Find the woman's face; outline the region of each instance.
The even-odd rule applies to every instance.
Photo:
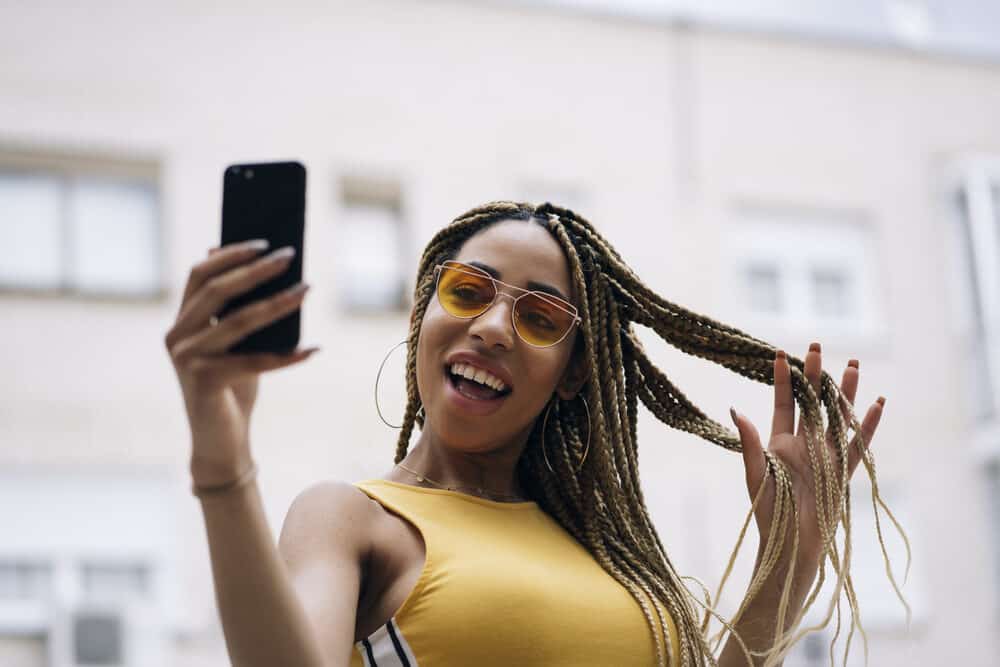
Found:
[[[487,311],[472,319],[461,319],[445,312],[436,294],[431,297],[423,317],[417,351],[417,385],[429,425],[435,435],[447,445],[470,452],[485,452],[523,440],[569,368],[578,325],[559,344],[546,348],[531,347],[517,336],[512,321],[513,300],[499,295]],[[518,220],[506,220],[494,224],[467,240],[456,257],[456,261],[486,265],[496,270],[498,280],[527,290],[529,282],[544,283],[557,289],[579,308],[576,296],[572,290],[568,264],[557,241],[538,223]],[[491,370],[512,390],[500,400],[478,402],[463,395],[451,377],[451,362],[457,354],[471,354],[470,364]],[[515,297],[521,293],[498,284],[499,291]],[[574,360],[572,371],[580,369],[578,360]]]

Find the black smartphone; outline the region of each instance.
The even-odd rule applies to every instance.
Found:
[[[306,169],[300,162],[292,161],[230,165],[224,170],[223,189],[221,246],[262,237],[270,242],[269,252],[285,246],[294,246],[296,254],[285,272],[228,301],[218,315],[221,320],[226,314],[247,304],[264,299],[294,285],[302,280],[305,207]],[[250,334],[230,347],[228,351],[237,353],[266,352],[285,354],[295,351],[300,339],[300,308],[294,312]]]

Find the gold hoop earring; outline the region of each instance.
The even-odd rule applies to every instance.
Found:
[[[381,420],[388,426],[395,429],[400,429],[403,425],[394,425],[389,423],[382,414],[378,402],[378,385],[383,368],[389,356],[401,345],[407,343],[407,339],[405,339],[392,347],[387,353],[383,359],[378,371],[375,384],[375,401],[376,409]],[[417,418],[424,410],[422,403],[417,412]]]
[[[578,466],[574,471],[574,474],[578,474],[582,467],[586,459],[589,452],[589,446],[591,438],[591,419],[588,405],[581,392],[578,396],[584,403],[587,416],[587,440],[583,456]],[[550,463],[545,445],[545,435],[548,416],[554,401],[550,401],[543,419],[543,424],[541,434],[541,448],[546,465],[552,474],[556,474]]]

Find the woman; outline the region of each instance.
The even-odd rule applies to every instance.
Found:
[[[827,556],[837,572],[838,628],[840,587],[857,613],[849,572],[849,539],[841,557],[833,534],[842,520],[849,537],[849,493],[840,492],[863,459],[877,493],[869,444],[881,417],[882,397],[859,424],[852,409],[860,371],[852,359],[839,386],[822,369],[819,343],[800,361],[758,339],[668,302],[643,285],[610,245],[580,215],[552,205],[494,202],[464,213],[431,239],[419,264],[407,351],[408,399],[393,468],[376,481],[318,483],[300,494],[289,509],[276,550],[264,517],[247,435],[259,373],[301,362],[316,350],[300,350],[289,356],[224,354],[233,341],[299,308],[306,291],[289,292],[214,321],[225,301],[282,272],[289,259],[259,259],[252,244],[226,246],[193,268],[177,320],[165,338],[182,387],[193,438],[191,469],[195,494],[202,501],[222,622],[233,665],[776,665],[802,632],[795,629],[822,586]],[[754,576],[736,616],[724,625],[733,631],[716,663],[707,629],[713,603],[688,591],[664,550],[645,506],[637,470],[636,419],[639,400],[662,422],[743,454],[751,511],[761,536]],[[701,412],[646,357],[632,325],[643,324],[680,349],[776,387],[772,434],[766,450],[752,422],[732,411],[739,437]],[[417,444],[408,449],[414,424],[421,426]],[[826,406],[830,425],[824,436],[821,404]],[[795,430],[795,400],[804,414]]]

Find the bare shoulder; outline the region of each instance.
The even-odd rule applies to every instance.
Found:
[[[336,480],[328,480],[315,483],[307,487],[296,496],[288,510],[282,529],[279,544],[286,559],[314,556],[325,553],[331,548],[344,555],[351,554],[363,560],[369,555],[372,547],[372,523],[378,518],[372,501],[361,489],[347,482]]]
[[[290,575],[293,586],[311,623],[327,664],[348,664],[354,644],[360,603],[366,586],[366,574],[373,544],[372,523],[375,516],[372,504],[365,493],[351,484],[339,481],[324,481],[308,486],[295,497],[286,515],[278,542],[278,549]]]

